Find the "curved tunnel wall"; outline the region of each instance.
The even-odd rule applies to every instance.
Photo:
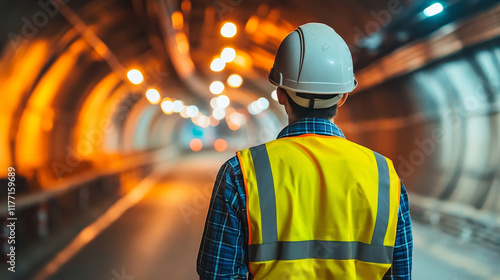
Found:
[[[500,107],[500,55],[499,40],[495,39],[487,43],[466,49],[455,55],[433,63],[419,70],[355,94],[350,97],[345,109],[340,112],[340,123],[344,122],[347,137],[383,153],[394,160],[396,168],[410,192],[421,195],[454,202],[474,208],[499,214],[500,188],[499,176],[500,152],[498,144],[500,135],[499,111]]]
[[[44,25],[31,30],[36,15],[46,11],[35,3],[17,15],[21,18],[23,14],[28,21],[13,20],[7,38],[17,39],[5,42],[1,59],[0,89],[5,108],[1,113],[2,117],[0,132],[2,142],[0,146],[2,157],[0,162],[3,176],[8,166],[15,166],[19,175],[29,178],[31,188],[45,187],[49,188],[54,181],[69,176],[78,175],[81,171],[89,169],[94,163],[107,156],[112,158],[155,147],[154,143],[138,139],[129,143],[136,118],[141,112],[130,118],[129,113],[133,111],[142,95],[144,87],[130,85],[125,76],[128,67],[143,67],[148,85],[161,87],[167,83],[174,87],[179,84],[174,72],[166,69],[170,66],[159,60],[161,52],[153,52],[154,46],[149,40],[156,34],[145,34],[143,27],[133,22],[142,22],[146,27],[148,22],[140,19],[130,7],[118,1],[75,1],[73,8],[78,9],[78,14],[62,9],[51,16]],[[81,33],[81,19],[85,22],[86,33]],[[147,106],[141,106],[145,113],[149,112]],[[107,10],[114,10],[111,15]]]

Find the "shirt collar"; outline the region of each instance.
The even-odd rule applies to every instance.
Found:
[[[299,136],[305,134],[314,134],[331,136],[335,136],[345,138],[343,132],[333,123],[325,119],[315,118],[306,118],[292,123],[285,127],[279,134],[277,138],[290,137],[295,136]]]

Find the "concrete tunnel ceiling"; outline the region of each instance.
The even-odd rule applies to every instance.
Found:
[[[20,173],[37,186],[48,188],[54,180],[88,170],[142,151],[152,150],[169,145],[178,145],[187,148],[186,138],[197,129],[190,119],[183,119],[177,114],[165,115],[159,105],[151,105],[145,97],[147,89],[156,88],[164,99],[181,100],[187,105],[196,105],[206,118],[212,114],[210,84],[217,80],[225,83],[229,75],[235,73],[243,77],[243,85],[237,89],[226,86],[224,94],[231,98],[231,108],[235,120],[222,121],[224,128],[208,128],[214,140],[220,135],[230,137],[238,148],[270,140],[284,124],[284,114],[272,100],[271,93],[274,89],[267,81],[266,75],[273,62],[273,56],[281,40],[299,25],[311,21],[324,22],[332,26],[345,38],[354,54],[356,70],[369,69],[370,64],[404,44],[409,44],[453,20],[450,16],[431,21],[417,17],[429,1],[370,1],[366,0],[318,1],[247,1],[237,0],[195,1],[105,0],[95,1],[72,0],[65,4],[55,1],[58,11],[44,1],[28,4],[17,1],[4,1],[0,5],[5,24],[0,27],[0,43],[3,47],[0,71],[0,87],[5,105],[1,130],[2,171],[13,165],[18,166]],[[395,160],[401,155],[408,156],[413,147],[402,147],[401,142],[428,131],[425,123],[411,122],[424,112],[429,94],[412,90],[404,77],[387,84],[372,81],[372,76],[359,73],[361,88],[351,98],[351,104],[342,109],[339,118],[351,139],[370,144]],[[215,72],[210,69],[211,62],[227,47],[235,48],[237,55],[234,62],[228,63],[223,71]],[[455,6],[456,15],[463,15],[466,10],[480,12],[495,1],[459,1]],[[246,108],[262,96],[271,102],[269,110],[254,116]],[[239,30],[234,38],[225,38],[220,35],[220,28],[226,22],[234,22]],[[129,69],[139,69],[146,80],[140,85],[134,85],[126,78]],[[418,80],[429,74],[422,73],[410,79],[417,89],[423,83]],[[427,182],[417,178],[418,172],[408,177],[415,182]],[[449,189],[450,179],[442,179],[443,189]],[[241,129],[235,122],[244,123],[241,118],[248,120]],[[437,192],[425,189],[424,193]]]
[[[125,77],[125,71],[136,67],[145,73],[147,85],[165,89],[162,95],[177,99],[183,99],[193,103],[207,102],[205,93],[210,94],[204,87],[208,80],[222,78],[210,71],[207,66],[222,46],[218,28],[225,19],[232,19],[241,30],[248,19],[256,26],[246,28],[263,35],[254,39],[242,31],[238,36],[238,42],[244,36],[249,44],[236,44],[234,39],[229,45],[241,48],[244,58],[241,76],[249,80],[247,89],[229,92],[244,105],[271,89],[262,78],[272,62],[272,56],[280,40],[300,22],[288,22],[285,17],[298,19],[286,11],[281,14],[280,9],[288,5],[237,1],[223,2],[219,1],[189,2],[164,1],[159,4],[153,1],[82,1],[72,0],[65,3],[42,1],[28,5],[21,2],[2,2],[4,23],[2,33],[3,59],[2,92],[10,92],[5,101],[9,105],[2,131],[2,145],[3,155],[2,166],[18,165],[22,173],[43,185],[51,180],[50,170],[57,169],[62,177],[71,169],[86,169],[99,154],[133,151],[135,140],[139,149],[152,148],[139,136],[148,134],[144,127],[162,115],[160,110],[152,108],[142,97],[147,86],[132,86]],[[180,81],[178,73],[189,79],[179,63],[174,66],[168,56],[175,57],[169,49],[168,36],[177,32],[176,40],[189,37],[190,57],[180,63],[189,64],[192,55],[194,73],[201,77],[201,86],[193,89]],[[181,11],[187,14],[185,27],[179,29],[175,14]],[[68,168],[68,153],[84,163]],[[340,7],[345,10],[352,6],[348,0]],[[374,7],[369,5],[363,8],[355,7],[359,11]],[[349,19],[342,12],[343,21]],[[134,118],[126,118],[132,111]],[[351,15],[351,21],[358,16]],[[154,143],[157,147],[163,143]]]

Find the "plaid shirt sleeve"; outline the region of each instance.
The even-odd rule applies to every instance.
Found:
[[[393,263],[391,267],[383,278],[385,280],[412,280],[411,270],[412,272],[412,258],[413,242],[411,222],[409,211],[409,205],[407,192],[405,187],[401,182],[401,193],[399,210],[398,215],[398,221],[396,238],[393,256]]]
[[[243,178],[237,157],[234,157],[222,166],[217,176],[211,199],[209,211],[206,220],[204,232],[199,251],[197,263],[197,271],[200,279],[245,279],[248,271],[247,266],[248,261],[246,253],[248,241],[247,233],[246,210],[245,206],[246,202]]]

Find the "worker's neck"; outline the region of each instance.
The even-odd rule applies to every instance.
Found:
[[[292,115],[288,115],[288,123],[289,125],[295,122],[302,120],[304,118],[298,118]],[[326,119],[329,121],[333,123],[334,123],[334,118],[330,118],[332,119]]]

